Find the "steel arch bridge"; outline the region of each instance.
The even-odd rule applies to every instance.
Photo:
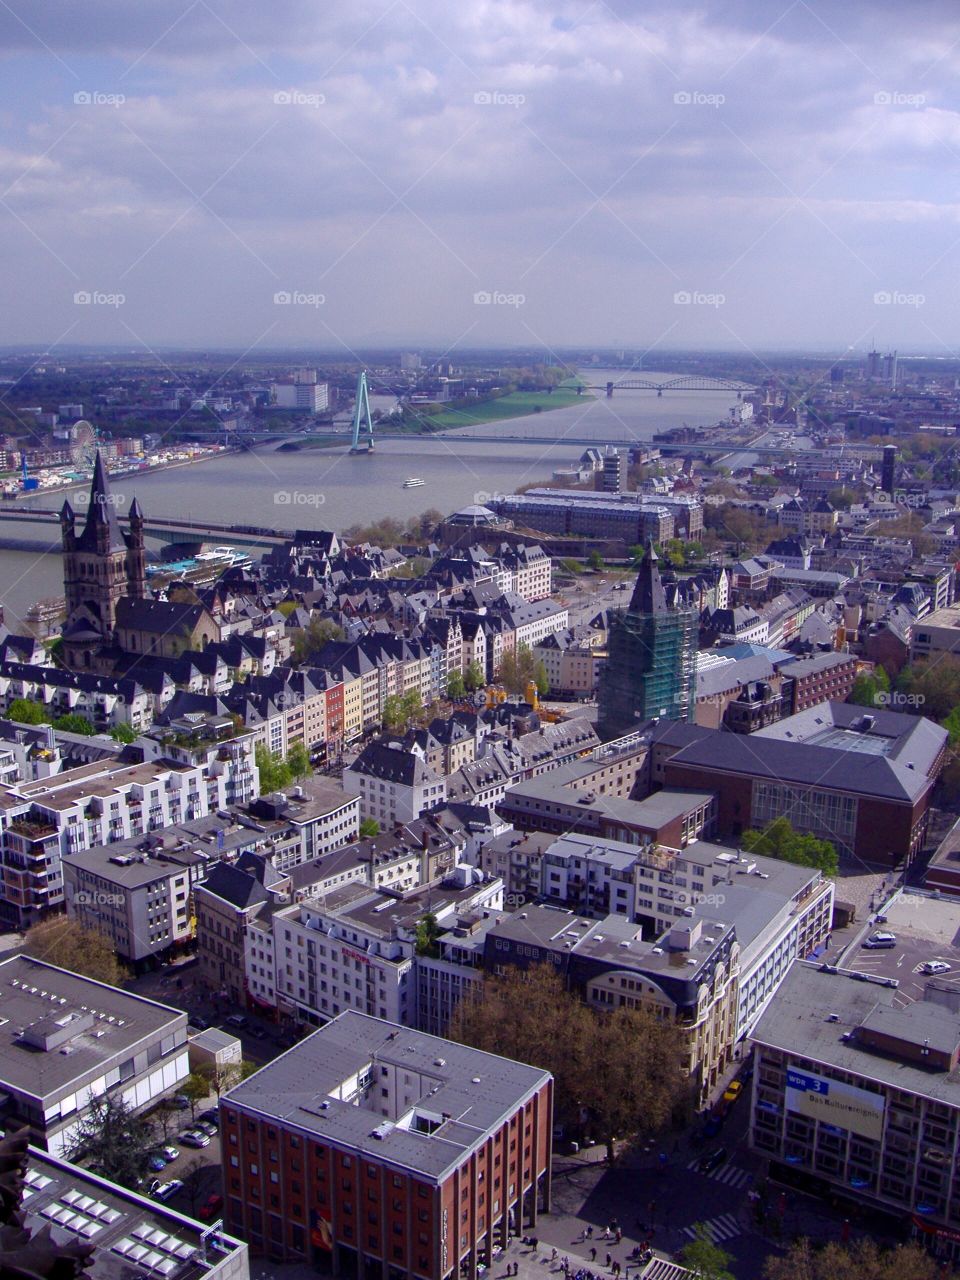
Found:
[[[742,381],[725,377],[710,377],[702,375],[685,375],[658,382],[644,377],[629,377],[616,381],[609,381],[603,384],[579,384],[588,389],[597,390],[603,389],[610,398],[616,390],[632,390],[653,391],[660,395],[665,391],[733,391],[740,395],[758,390],[755,386]]]

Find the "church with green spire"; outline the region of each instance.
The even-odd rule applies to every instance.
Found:
[[[695,609],[670,607],[660,576],[657,556],[650,541],[645,552],[628,610],[611,615],[607,648],[608,657],[600,675],[598,733],[605,740],[637,730],[644,721],[659,719],[693,720],[695,700],[698,617]]]

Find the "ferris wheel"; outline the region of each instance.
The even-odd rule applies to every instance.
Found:
[[[96,432],[91,423],[85,420],[80,420],[75,425],[72,432],[71,455],[72,462],[77,468],[92,469],[94,465],[97,451],[97,439]]]

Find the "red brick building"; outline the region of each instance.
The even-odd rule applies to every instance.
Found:
[[[225,1095],[220,1106],[225,1218],[253,1252],[280,1261],[307,1262],[330,1274],[370,1280],[476,1280],[478,1264],[490,1264],[493,1249],[536,1223],[538,1213],[549,1209],[553,1081],[548,1072],[348,1010]]]

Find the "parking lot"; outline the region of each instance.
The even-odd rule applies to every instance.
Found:
[[[893,979],[899,983],[894,1003],[901,1007],[923,998],[926,985],[935,979],[939,985],[956,987],[960,1001],[960,902],[923,896],[905,890],[884,907],[880,919],[865,925],[847,947],[837,963],[840,968],[855,970],[879,979]],[[894,934],[896,944],[888,949],[872,949],[863,945],[877,931]],[[923,966],[932,961],[950,965],[949,970],[939,974],[924,973]]]

